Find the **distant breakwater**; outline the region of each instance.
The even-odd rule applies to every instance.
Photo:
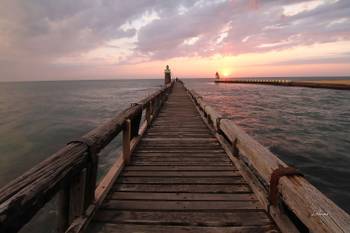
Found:
[[[251,84],[276,85],[281,86],[307,87],[312,88],[324,88],[333,89],[346,90],[350,90],[350,81],[348,80],[332,81],[302,81],[280,80],[273,80],[253,79],[255,80],[247,79],[241,79],[225,78],[223,79],[215,79],[215,83],[230,83]]]

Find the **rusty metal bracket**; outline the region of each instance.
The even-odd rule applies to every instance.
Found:
[[[284,167],[280,166],[280,167],[274,170],[271,175],[270,182],[270,189],[269,198],[270,204],[275,205],[277,204],[278,193],[278,189],[279,179],[284,176],[303,176],[303,174],[294,167],[292,166]]]

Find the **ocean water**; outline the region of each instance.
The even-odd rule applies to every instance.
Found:
[[[118,81],[83,81],[39,82],[0,83],[0,187],[12,180],[62,147],[71,140],[78,138],[101,123],[109,119],[128,107],[161,87],[162,82],[158,80],[134,80],[128,81],[120,80]]]
[[[199,93],[220,112],[227,117],[231,118],[251,135],[287,163],[295,166],[303,172],[308,180],[344,209],[350,213],[350,92],[348,91],[294,87],[285,87],[245,84],[214,84],[210,79],[183,80],[187,86],[194,89]],[[136,102],[151,93],[162,85],[163,80],[119,80],[115,81],[72,81],[0,83],[0,188],[65,145],[69,141],[82,135],[129,106],[131,102]],[[118,139],[113,143],[113,148],[104,153],[101,159],[101,167],[107,169],[114,161],[117,148],[120,143]],[[45,221],[44,214],[39,218],[39,222]],[[30,227],[22,232],[34,232]]]

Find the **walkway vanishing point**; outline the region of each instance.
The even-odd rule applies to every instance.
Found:
[[[56,153],[7,185],[0,190],[0,232],[8,233],[17,232],[28,223],[45,204],[55,198],[57,203],[57,221],[56,232],[75,233],[79,232],[98,233],[140,232],[199,233],[220,232],[224,233],[245,232],[350,232],[350,216],[314,187],[295,169],[287,165],[228,119],[224,118],[212,108],[195,92],[187,89],[181,81],[177,80],[166,84],[162,89],[133,105],[109,121],[78,139],[72,141]],[[97,184],[98,153],[120,133],[122,132],[123,150],[107,174]]]

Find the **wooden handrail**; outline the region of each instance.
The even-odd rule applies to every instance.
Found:
[[[172,87],[174,82],[164,86],[164,87],[125,110],[112,119],[92,130],[77,140],[73,141],[28,171],[5,186],[0,191],[0,232],[5,232],[10,233],[19,231],[39,210],[59,192],[61,196],[62,203],[66,208],[59,207],[60,214],[65,215],[59,217],[63,223],[60,223],[59,230],[64,233],[76,219],[87,214],[87,212],[92,212],[95,207],[95,194],[97,170],[97,154],[117,136],[124,129],[126,121],[130,123],[128,130],[132,130],[128,143],[123,147],[134,148],[138,138],[137,135],[140,128],[140,121],[142,112],[145,108],[148,111],[149,117],[146,123],[146,128],[149,123],[151,117],[156,114]],[[121,162],[118,159],[117,163],[123,165],[125,161]],[[99,190],[109,191],[102,187],[99,187]],[[132,140],[134,136],[136,140]]]
[[[284,203],[303,224],[308,228],[310,232],[350,232],[350,216],[305,179],[299,176],[285,177],[280,178],[278,188],[280,196],[280,201]],[[246,133],[231,120],[224,118],[205,102],[201,96],[194,91],[186,89],[200,110],[207,119],[209,124],[216,130],[217,134],[223,135],[231,145],[232,150],[239,150],[234,153],[239,152],[239,161],[252,168],[253,173],[262,184],[265,193],[263,203],[266,210],[272,212],[272,210],[276,213],[277,208],[283,208],[280,206],[271,206],[268,200],[268,193],[271,175],[274,170],[280,167],[288,166],[276,156]],[[277,225],[281,219],[272,214],[273,218],[278,218]],[[282,210],[277,210],[278,213],[286,213]]]

